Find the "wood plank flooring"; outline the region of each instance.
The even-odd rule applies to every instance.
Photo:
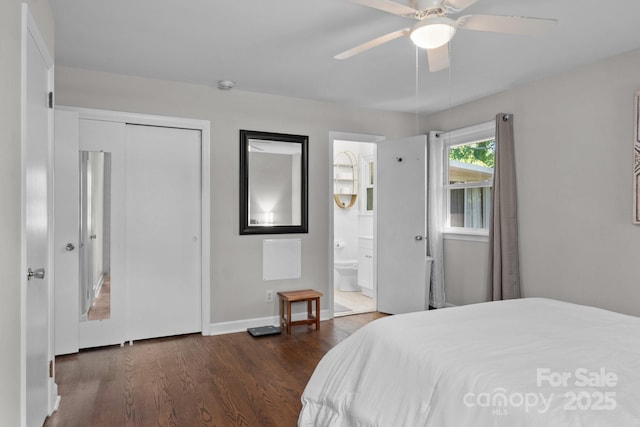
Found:
[[[59,410],[46,420],[44,427],[186,426],[220,426],[279,427],[296,426],[298,414],[301,408],[300,396],[318,361],[330,349],[365,324],[384,315],[376,312],[338,318],[323,322],[317,333],[311,325],[294,327],[290,336],[284,335],[254,338],[246,332],[206,337],[197,334],[133,342],[133,346],[126,345],[87,350],[71,355],[56,357],[56,379],[62,399]]]
[[[87,315],[88,320],[103,320],[110,319],[110,275],[106,275],[103,283],[101,287],[100,293],[94,302],[93,306],[89,308]]]

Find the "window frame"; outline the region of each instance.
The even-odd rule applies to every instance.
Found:
[[[373,200],[375,200],[376,174],[376,151],[377,147],[373,146],[373,152],[362,155],[359,155],[359,163],[361,164],[360,171],[360,183],[359,188],[361,196],[360,199],[360,215],[367,215],[372,216],[374,212],[373,205]],[[372,189],[372,210],[367,210],[367,205],[368,199],[367,190]],[[373,165],[373,173],[371,170]]]
[[[464,238],[468,237],[474,240],[474,237],[487,238],[490,231],[486,228],[452,227],[450,224],[450,211],[451,195],[450,191],[453,189],[459,189],[493,187],[492,181],[487,185],[488,181],[470,183],[466,184],[449,184],[449,157],[450,149],[457,146],[485,141],[491,139],[495,139],[495,129],[496,123],[494,119],[489,121],[443,133],[441,135],[443,142],[445,152],[443,170],[444,178],[443,176],[444,216],[445,222],[443,231],[446,238]]]

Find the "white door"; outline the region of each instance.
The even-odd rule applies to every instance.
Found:
[[[79,303],[74,302],[75,315],[78,319],[78,342],[79,348],[95,347],[123,343],[125,339],[126,285],[127,287],[126,270],[125,226],[124,220],[127,186],[125,179],[126,149],[126,124],[103,120],[90,120],[80,118],[79,123],[79,151],[108,153],[111,159],[110,176],[110,242],[110,292],[109,317],[103,320],[89,320],[86,312]],[[68,192],[68,204],[74,206],[77,212],[80,212],[79,191],[74,194]],[[79,275],[76,276],[73,286],[76,298],[81,301]],[[80,183],[80,170],[79,162],[68,166],[74,170],[76,183]],[[79,223],[75,222],[75,235],[79,237]],[[79,256],[79,248],[72,252],[75,257]],[[83,290],[82,298],[86,298],[86,289]],[[81,241],[78,244],[87,244]],[[56,141],[57,147],[60,141]]]
[[[73,353],[78,351],[78,324],[80,317],[78,282],[79,268],[78,256],[79,248],[78,228],[79,214],[79,205],[78,201],[79,191],[79,130],[78,113],[66,111],[56,110],[55,116],[54,219],[54,234],[55,290],[55,355]]]
[[[197,332],[201,331],[201,226],[201,132],[196,130],[134,125],[127,125],[126,159],[126,251],[127,303],[126,332],[128,340],[132,340]]]
[[[29,21],[23,48],[26,64],[24,87],[26,91],[24,99],[23,152],[24,229],[25,259],[25,270],[26,328],[26,420],[26,426],[41,426],[48,413],[49,399],[48,395],[49,379],[49,270],[49,235],[50,111],[48,107],[47,95],[49,91],[49,66],[48,55],[42,53],[36,40],[37,32]],[[26,17],[28,11],[23,9]]]
[[[378,310],[385,313],[398,314],[408,312],[424,310],[428,308],[429,287],[427,275],[426,202],[426,134],[398,140],[388,140],[377,143],[378,176],[377,199],[377,226]]]

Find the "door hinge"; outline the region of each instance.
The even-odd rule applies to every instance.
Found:
[[[53,107],[53,93],[51,90],[48,94],[48,108],[52,109]]]
[[[54,367],[53,360],[50,360],[49,363],[49,378],[53,378],[54,376]]]

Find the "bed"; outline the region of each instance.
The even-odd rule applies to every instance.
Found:
[[[525,298],[390,316],[371,322],[330,350],[318,364],[303,393],[298,426],[387,426],[392,427],[411,426],[510,426],[640,426],[640,318],[586,306],[539,298]]]

